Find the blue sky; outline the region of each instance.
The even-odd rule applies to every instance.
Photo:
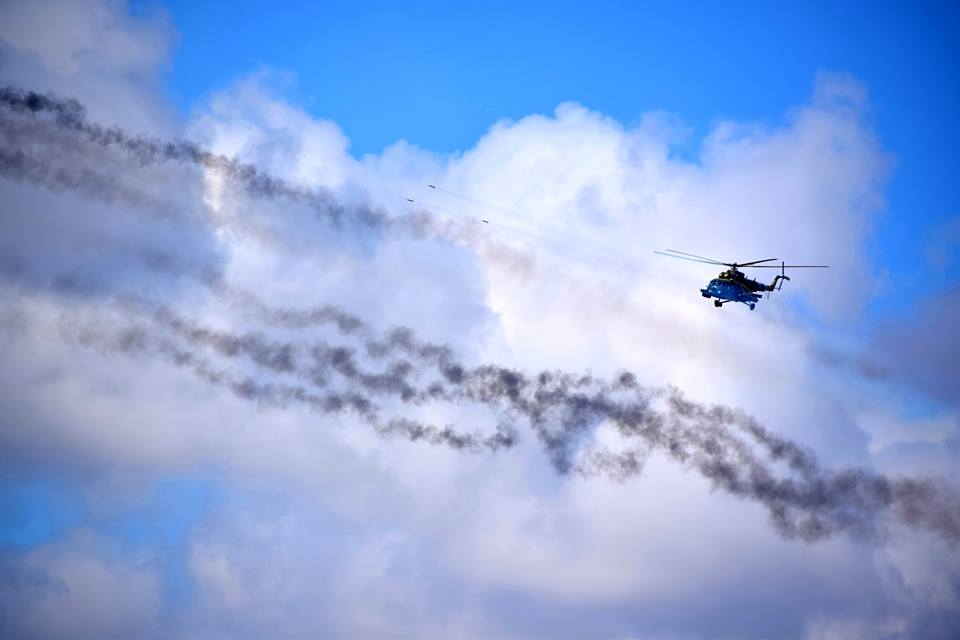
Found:
[[[485,297],[504,273],[491,276],[453,245],[394,256],[382,238],[371,239],[364,256],[352,255],[341,235],[313,229],[287,239],[276,233],[285,252],[259,247],[267,258],[248,250],[250,245],[229,246],[230,234],[210,238],[210,246],[228,245],[221,255],[205,247],[190,247],[177,232],[156,236],[159,248],[172,236],[183,246],[170,250],[214,255],[205,265],[237,260],[241,284],[262,293],[275,289],[284,305],[296,306],[328,298],[338,304],[358,303],[378,323],[423,322],[412,328],[469,354],[506,351],[518,356],[518,367],[565,367],[576,370],[610,366],[645,362],[702,358],[678,374],[697,381],[699,389],[757,402],[744,410],[771,413],[786,430],[785,435],[816,448],[822,460],[871,460],[866,448],[869,428],[858,423],[876,418],[878,440],[895,442],[878,456],[909,468],[929,452],[934,463],[956,455],[957,404],[946,397],[957,386],[943,380],[956,367],[948,362],[927,370],[926,363],[952,329],[947,324],[960,310],[960,166],[955,157],[960,140],[960,4],[953,2],[795,2],[706,2],[492,2],[469,6],[463,3],[433,2],[402,3],[388,2],[210,2],[131,0],[130,13],[148,23],[160,12],[167,16],[174,35],[168,58],[146,72],[161,88],[149,101],[172,107],[187,124],[209,113],[211,95],[242,101],[225,89],[263,69],[289,74],[276,98],[339,126],[350,141],[352,158],[374,157],[399,139],[452,158],[469,150],[501,119],[517,120],[534,113],[552,113],[559,103],[572,100],[628,126],[637,125],[644,114],[660,110],[676,115],[692,130],[688,141],[678,144],[674,154],[696,161],[704,137],[721,121],[753,122],[770,127],[788,127],[792,108],[808,104],[820,72],[848,74],[864,85],[870,98],[867,115],[882,148],[894,161],[883,192],[888,208],[865,238],[872,267],[887,280],[862,313],[845,323],[818,318],[821,308],[801,295],[776,301],[790,311],[787,322],[773,313],[748,326],[740,315],[730,317],[731,328],[703,319],[698,308],[692,322],[681,312],[658,325],[654,307],[649,333],[663,332],[664,358],[653,348],[647,357],[640,347],[648,323],[625,318],[618,308],[607,314],[629,324],[626,331],[610,320],[609,336],[603,331],[609,319],[579,300],[570,302],[572,321],[564,315],[564,283],[548,278],[527,289],[508,282],[505,291]],[[92,556],[120,566],[132,558],[158,570],[165,604],[171,611],[185,608],[202,620],[232,619],[214,607],[210,616],[190,608],[198,602],[205,606],[217,598],[193,598],[200,592],[236,576],[270,577],[274,562],[282,569],[300,569],[313,575],[290,580],[305,583],[311,604],[315,577],[330,567],[331,582],[357,568],[336,563],[354,552],[362,560],[380,553],[398,560],[395,565],[385,560],[384,580],[413,577],[422,581],[427,592],[445,592],[450,580],[453,601],[490,603],[490,610],[504,612],[524,630],[532,613],[563,609],[571,600],[553,600],[552,565],[544,573],[547,587],[539,591],[528,584],[497,583],[500,575],[485,583],[487,566],[463,568],[442,554],[448,530],[430,528],[430,510],[403,492],[434,473],[442,479],[447,472],[452,486],[487,499],[477,501],[477,514],[495,514],[494,522],[505,522],[501,536],[512,542],[511,517],[551,536],[561,529],[551,517],[574,530],[573,543],[563,538],[557,547],[595,544],[581,553],[603,566],[603,532],[592,531],[577,518],[592,519],[576,509],[591,501],[576,493],[566,478],[556,478],[541,459],[531,472],[528,460],[511,459],[489,476],[454,474],[433,459],[420,460],[404,449],[398,454],[381,444],[326,434],[319,438],[311,416],[254,408],[205,387],[199,393],[160,367],[146,367],[144,377],[157,383],[156,393],[127,394],[125,371],[131,379],[142,372],[128,362],[96,365],[46,347],[43,335],[34,342],[43,346],[0,366],[1,380],[11,383],[0,401],[16,409],[0,419],[0,572],[40,548],[73,549],[78,529],[97,539]],[[821,580],[836,558],[849,563],[851,582],[862,572],[871,580],[883,570],[869,571],[869,547],[827,545],[810,550],[798,544],[783,549],[746,526],[743,531],[723,527],[739,519],[728,515],[744,503],[731,500],[716,508],[715,524],[722,529],[716,553],[723,556],[728,543],[749,567],[725,574],[732,587],[704,604],[702,619],[685,628],[687,599],[705,595],[695,562],[711,553],[711,545],[691,547],[693,595],[670,601],[662,612],[655,597],[635,612],[631,591],[622,601],[579,600],[574,610],[586,636],[592,624],[610,617],[617,632],[633,630],[632,621],[653,621],[647,632],[659,632],[661,614],[664,637],[677,628],[677,637],[696,637],[696,630],[726,624],[726,633],[765,633],[782,616],[782,636],[799,638],[809,630],[809,611],[787,596],[796,590],[811,607],[829,611],[836,596],[838,615],[882,615],[888,602],[879,579],[870,582],[863,595],[837,577],[838,590],[824,589]],[[907,362],[902,380],[859,376],[858,348],[869,351],[885,340],[895,346],[889,351]],[[81,47],[79,76],[97,89],[102,75],[131,96],[143,89],[122,60],[113,71]],[[663,522],[701,522],[682,509],[700,504],[701,496],[678,480],[677,496],[688,495],[691,500],[669,499],[680,512],[657,511],[657,499],[673,493],[655,489],[639,502],[664,515]],[[15,39],[2,42],[0,53],[17,50],[14,62],[0,68],[15,85],[34,75],[36,50]],[[136,245],[136,234],[150,235],[149,226],[130,230],[121,223],[90,242],[104,242],[104,264],[112,264],[109,241]],[[537,331],[519,331],[530,316],[546,315],[553,297],[560,299],[557,324],[543,331],[546,346],[537,351]],[[809,354],[824,336],[854,353],[832,369]],[[752,609],[759,589],[776,615],[733,621],[729,611]],[[440,512],[431,515],[453,531],[476,515],[457,511],[460,500],[451,499],[449,523]],[[104,4],[109,28],[130,29],[125,5]],[[743,380],[727,375],[729,363],[711,350],[720,346],[744,361]],[[888,323],[914,315],[925,309],[925,324],[876,333]],[[946,316],[930,320],[930,300],[943,293],[953,296]],[[628,522],[630,501],[617,502],[617,488],[595,496],[597,503],[619,505]],[[626,300],[636,293],[632,279],[602,283]],[[44,91],[64,79],[54,63],[42,78]],[[16,291],[24,297],[25,318],[36,312],[29,283]],[[639,528],[617,534],[629,540],[663,527],[648,527],[642,518]],[[623,238],[624,251],[653,250],[631,236]],[[31,253],[40,256],[57,251],[68,264],[71,256],[54,243]],[[227,318],[228,310],[218,316],[212,305],[189,310],[210,314],[212,323]],[[72,224],[87,220],[68,203],[64,220]],[[239,139],[247,122],[219,123]],[[778,582],[770,567],[785,567],[791,579]],[[490,325],[503,314],[513,334]],[[743,548],[758,540],[757,565]],[[181,408],[181,397],[210,398],[209,407],[201,400]],[[187,198],[201,191],[197,189],[174,190],[173,198]],[[6,219],[16,232],[31,229],[10,215]],[[617,567],[630,572],[637,557],[628,555]],[[191,622],[190,616],[169,623],[180,631]],[[35,185],[38,201],[48,207],[47,192]],[[341,491],[362,506],[340,504]],[[948,584],[960,584],[959,570],[948,574]],[[64,222],[65,246],[73,246],[69,226]],[[650,547],[659,558],[658,545],[667,543],[651,537]],[[541,500],[550,506],[542,512],[528,506]],[[436,488],[438,502],[448,498],[445,486]],[[632,347],[624,350],[615,342],[625,335]],[[873,404],[881,405],[882,420],[869,412]],[[339,251],[347,258],[339,262],[324,254]],[[591,326],[586,331],[574,321],[582,315]],[[91,206],[83,197],[68,193],[82,207]],[[489,485],[498,489],[507,486],[503,493],[483,493]],[[298,229],[302,219],[291,216],[290,229]],[[834,269],[826,277],[845,278],[842,270]],[[390,509],[411,513],[409,523]],[[653,267],[636,279],[656,277]],[[37,443],[23,436],[35,428]],[[48,384],[51,402],[39,394]],[[6,181],[0,187],[20,198]],[[527,576],[536,587],[542,575]],[[104,58],[118,55],[108,45]],[[534,301],[516,300],[523,291]],[[730,335],[747,341],[726,343]],[[184,302],[170,293],[171,305]],[[765,520],[756,528],[769,534]],[[301,157],[279,166],[296,166]],[[697,379],[700,366],[707,382]],[[659,362],[649,367],[660,375]],[[700,247],[678,247],[707,253]],[[812,191],[822,184],[812,178]],[[149,293],[166,296],[158,287]],[[51,560],[51,576],[59,567]],[[563,501],[573,494],[572,507]],[[782,175],[795,175],[779,166]],[[496,203],[495,193],[484,199]],[[921,452],[910,459],[908,450]],[[129,257],[123,252],[115,264]],[[439,263],[443,277],[436,278]]]
[[[688,151],[694,153],[700,137],[721,118],[778,124],[788,109],[807,99],[818,71],[848,72],[866,84],[877,134],[896,162],[887,191],[889,213],[881,222],[871,250],[878,268],[888,269],[901,292],[882,294],[874,307],[893,315],[901,307],[905,288],[908,301],[944,288],[960,275],[960,260],[944,271],[929,268],[925,252],[934,229],[960,213],[956,152],[960,141],[960,7],[951,2],[657,3],[619,2],[494,2],[475,7],[445,2],[291,3],[276,11],[273,3],[243,1],[229,4],[172,1],[164,5],[180,34],[167,80],[172,97],[185,111],[228,81],[263,67],[292,71],[297,79],[289,95],[316,116],[332,119],[344,129],[355,154],[374,153],[401,138],[433,151],[450,152],[469,148],[497,119],[551,112],[557,104],[572,99],[630,125],[648,110],[664,110],[677,114],[694,130]]]

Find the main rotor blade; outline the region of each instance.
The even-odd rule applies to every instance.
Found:
[[[764,262],[768,262],[778,260],[778,258],[772,258],[770,259],[765,259],[742,263],[737,264],[738,267],[750,266],[758,264]]]
[[[672,254],[679,254],[681,255],[699,259],[699,260],[718,265],[732,266],[732,264],[704,257],[675,250],[667,249],[666,251]]]
[[[725,263],[721,263],[713,261],[702,259],[698,259],[677,255],[672,254],[659,251],[654,251],[655,254],[657,254],[669,257],[705,264],[725,266],[730,266]]]
[[[754,265],[750,268],[774,268],[778,269],[795,268],[829,268],[829,265]],[[739,265],[742,266],[748,266],[746,265]]]

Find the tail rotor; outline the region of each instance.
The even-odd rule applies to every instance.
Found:
[[[779,291],[782,287],[783,281],[791,279],[785,275],[785,262],[781,261],[781,274],[777,274],[774,279],[770,286],[767,290],[767,296],[769,299],[769,293],[773,291]]]
[[[777,290],[781,289],[784,280],[791,280],[788,276],[785,275],[785,262],[781,262],[781,270],[780,281],[778,285]]]

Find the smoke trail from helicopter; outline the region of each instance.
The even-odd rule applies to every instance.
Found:
[[[95,324],[64,321],[60,331],[66,339],[104,354],[122,353],[134,356],[152,355],[188,371],[206,383],[227,390],[234,395],[264,407],[286,409],[293,405],[302,405],[319,414],[350,414],[371,426],[379,435],[402,437],[414,442],[421,441],[462,451],[497,450],[514,446],[515,435],[509,425],[501,425],[491,434],[458,431],[451,425],[439,426],[398,416],[382,420],[376,405],[371,399],[355,391],[313,391],[301,385],[278,382],[261,382],[254,376],[218,367],[193,351],[184,349],[168,338],[148,331],[145,327],[133,324],[121,330],[107,331]],[[255,358],[258,363],[270,369],[282,370],[286,367],[276,363],[270,364]],[[327,386],[318,377],[312,381],[315,387]],[[367,387],[378,386],[367,379]],[[244,351],[257,350],[248,344]],[[239,343],[245,342],[243,338],[234,338]],[[230,340],[221,336],[222,341]]]
[[[56,145],[56,149],[75,150],[79,140],[103,149],[118,151],[142,168],[165,163],[188,165],[214,172],[242,186],[249,195],[268,200],[280,199],[307,207],[322,219],[336,227],[349,223],[356,223],[371,229],[397,232],[417,237],[451,236],[455,239],[474,239],[467,225],[438,220],[424,208],[402,216],[393,216],[362,203],[346,205],[333,193],[323,189],[308,188],[265,173],[256,167],[210,151],[193,142],[182,140],[163,140],[134,134],[117,127],[105,127],[87,121],[84,106],[75,100],[6,86],[0,88],[0,108],[6,113],[0,120],[0,173],[17,180],[34,182],[56,190],[71,190],[140,207],[150,203],[147,196],[117,183],[90,168],[65,165],[36,155],[36,146],[43,141]],[[56,131],[74,135],[74,139],[54,139]]]
[[[764,506],[780,535],[811,542],[839,534],[874,536],[882,518],[890,513],[905,524],[931,532],[954,544],[960,541],[960,498],[952,488],[932,480],[888,477],[861,469],[825,470],[804,447],[774,434],[743,413],[724,406],[709,406],[690,401],[678,389],[641,387],[630,372],[607,379],[561,371],[544,371],[533,375],[496,364],[468,366],[458,361],[452,349],[420,340],[410,329],[398,328],[378,336],[365,321],[330,305],[308,310],[273,308],[241,292],[226,292],[234,304],[266,324],[293,331],[317,325],[332,325],[349,344],[343,345],[274,340],[260,333],[236,333],[195,323],[166,307],[128,300],[118,302],[125,327],[86,326],[65,314],[62,333],[68,338],[106,354],[123,353],[136,358],[157,357],[243,399],[280,410],[298,405],[320,414],[349,414],[372,426],[377,433],[469,451],[510,449],[519,442],[513,427],[524,423],[532,432],[558,473],[628,479],[641,474],[650,455],[663,455],[700,475],[716,488]],[[302,204],[333,225],[355,222],[374,229],[397,229],[420,236],[444,233],[427,213],[395,218],[366,206],[346,207],[329,192],[302,188],[185,141],[167,142],[89,123],[78,102],[11,88],[0,89],[1,173],[13,178],[109,200],[114,199],[137,208],[163,210],[163,206],[135,188],[87,165],[59,164],[34,152],[44,140],[69,151],[81,143],[119,152],[142,166],[171,162],[219,172],[255,196]],[[493,429],[465,431],[393,414],[438,403],[479,406],[494,415]],[[623,446],[613,450],[583,444],[604,423],[619,432]],[[379,369],[368,369],[369,361],[387,363]],[[399,403],[394,409],[382,409],[380,402]]]
[[[133,134],[116,127],[104,127],[87,121],[84,108],[78,101],[7,86],[0,88],[0,105],[10,113],[33,116],[47,115],[57,128],[70,132],[100,147],[118,150],[137,162],[142,167],[167,162],[191,165],[218,172],[244,187],[252,195],[269,199],[283,198],[306,206],[333,224],[342,224],[347,217],[371,227],[388,226],[392,222],[384,212],[361,206],[346,208],[331,192],[298,186],[264,173],[254,166],[212,152],[186,140],[166,141]],[[16,176],[18,170],[27,180],[40,173],[35,163],[30,163],[22,153],[8,153],[3,156],[3,172]],[[19,123],[4,121],[4,133],[12,135],[11,128]],[[35,140],[40,130],[35,129],[29,133]],[[53,171],[51,176],[54,180],[59,172]]]
[[[241,186],[247,195],[267,201],[280,201],[305,207],[334,228],[356,225],[375,232],[419,239],[440,239],[472,248],[495,263],[519,276],[528,276],[533,266],[533,257],[483,232],[481,220],[454,214],[448,215],[417,203],[413,210],[401,215],[391,215],[384,210],[362,202],[346,204],[328,190],[307,187],[265,173],[255,166],[210,151],[193,142],[182,140],[165,140],[134,134],[117,127],[106,127],[89,122],[83,106],[76,100],[7,86],[0,88],[0,174],[15,180],[37,184],[55,191],[71,191],[110,203],[118,203],[164,218],[190,218],[170,203],[138,187],[135,180],[121,180],[121,174],[130,173],[130,159],[139,170],[166,164],[192,166]],[[112,154],[93,161],[89,156],[91,148]],[[209,220],[194,218],[191,222],[205,224]]]
[[[861,469],[824,469],[809,450],[766,429],[750,416],[729,407],[696,403],[675,388],[641,387],[633,375],[624,371],[611,379],[549,370],[533,375],[498,365],[466,366],[455,358],[450,348],[420,341],[409,329],[397,328],[375,337],[364,322],[329,305],[312,310],[270,309],[265,316],[288,328],[306,325],[309,319],[335,326],[343,337],[360,340],[348,346],[272,340],[256,332],[238,334],[193,322],[164,306],[126,300],[118,305],[130,326],[114,329],[62,320],[64,335],[104,353],[121,352],[136,357],[155,355],[187,370],[207,383],[224,388],[241,398],[280,410],[298,404],[320,414],[352,413],[379,433],[471,452],[508,450],[520,442],[514,426],[525,423],[540,444],[554,469],[561,474],[626,480],[642,474],[647,458],[658,453],[700,475],[717,489],[764,506],[777,532],[785,538],[814,542],[843,532],[860,538],[878,535],[882,518],[891,514],[906,525],[929,531],[952,544],[960,543],[960,495],[946,484],[930,479],[893,478]],[[400,415],[403,406],[420,407],[436,403],[481,407],[491,412],[495,429],[464,431],[452,425],[438,426]],[[604,422],[617,430],[623,446],[614,450],[587,444],[590,434]],[[366,370],[359,360],[387,363],[377,371]],[[216,367],[200,354],[207,354],[234,368]],[[240,361],[255,368],[256,373],[240,373]],[[390,411],[379,406],[382,401],[401,404]]]

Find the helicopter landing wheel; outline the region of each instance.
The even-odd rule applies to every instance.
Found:
[[[755,308],[755,303],[750,303],[749,305],[749,309],[752,310],[756,309]]]
[[[718,308],[719,308],[722,306],[722,302],[719,300],[714,300],[714,306]]]

